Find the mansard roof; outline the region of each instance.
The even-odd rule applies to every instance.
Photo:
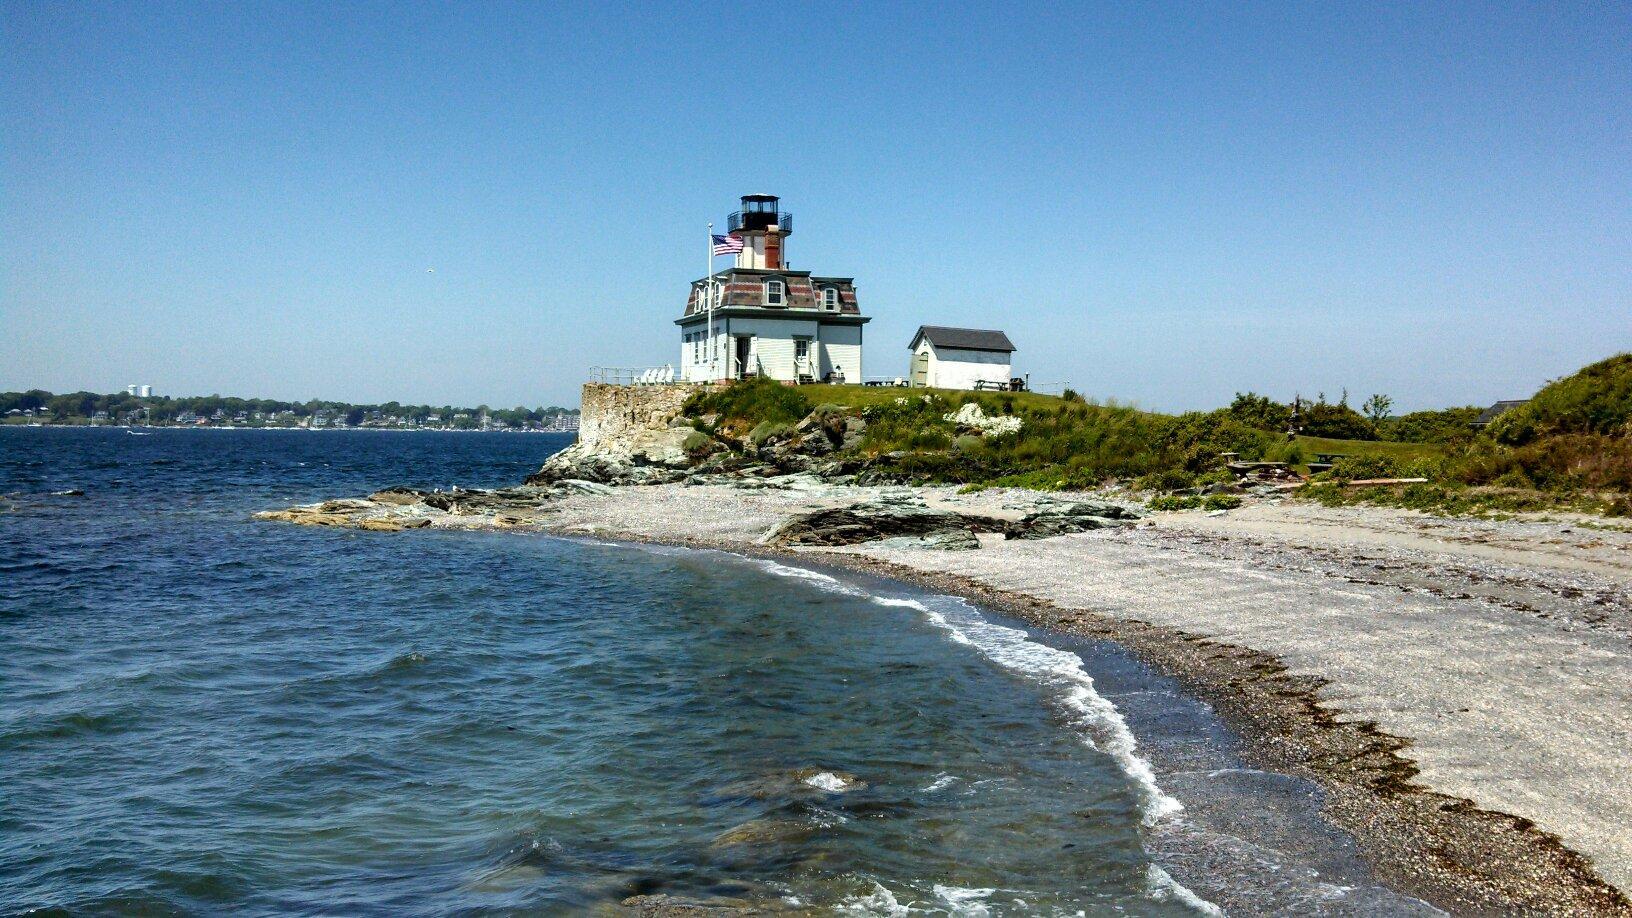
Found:
[[[716,273],[711,278],[722,285],[723,295],[716,308],[754,308],[763,310],[767,313],[814,312],[829,316],[859,316],[860,312],[853,278],[814,275],[810,272],[784,269],[744,268],[733,267]],[[765,280],[778,277],[785,282],[784,301],[779,307],[765,304]],[[684,315],[692,315],[703,309],[700,294],[706,279],[699,279],[692,282]],[[834,288],[838,293],[839,307],[836,312],[821,309],[820,290]]]

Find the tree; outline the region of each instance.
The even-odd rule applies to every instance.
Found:
[[[1291,425],[1292,412],[1289,407],[1275,402],[1269,398],[1252,392],[1242,393],[1237,392],[1228,410],[1231,417],[1241,423],[1257,429],[1279,432],[1286,430]]]
[[[1361,409],[1363,414],[1375,424],[1379,424],[1390,416],[1393,403],[1391,398],[1383,394],[1372,394],[1363,404]]]

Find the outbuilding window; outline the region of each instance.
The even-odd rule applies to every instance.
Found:
[[[772,278],[764,281],[764,301],[766,306],[782,306],[785,301],[785,286],[783,280]]]
[[[831,311],[837,311],[839,307],[839,291],[835,288],[831,287],[823,288],[822,295],[822,304],[824,310]]]

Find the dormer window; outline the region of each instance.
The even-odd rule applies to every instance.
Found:
[[[829,311],[837,311],[839,308],[839,292],[836,288],[830,287],[825,287],[822,292],[822,309]]]
[[[772,278],[764,281],[764,303],[768,306],[783,306],[785,302],[785,286],[783,280]]]

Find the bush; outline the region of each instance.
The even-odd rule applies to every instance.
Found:
[[[1365,455],[1363,456],[1345,456],[1337,459],[1327,474],[1332,479],[1344,481],[1363,479],[1390,478],[1399,477],[1399,467],[1395,460],[1390,457],[1381,455]]]
[[[952,444],[952,448],[959,452],[972,452],[979,449],[983,443],[982,437],[971,434],[965,434],[955,438]]]
[[[1439,410],[1414,412],[1384,421],[1378,428],[1380,436],[1386,440],[1417,443],[1453,443],[1469,440],[1473,435],[1472,423],[1482,412],[1482,408],[1470,406]]]
[[[1148,503],[1150,509],[1160,511],[1168,511],[1191,510],[1200,508],[1203,504],[1202,498],[1198,496],[1159,496],[1151,499]]]
[[[719,415],[721,424],[729,424],[737,429],[752,428],[767,422],[796,422],[810,412],[809,399],[797,388],[763,378],[758,378],[695,394],[687,402],[683,410],[687,416],[696,417],[711,414]]]
[[[716,443],[715,439],[702,431],[694,430],[685,437],[680,447],[687,453],[694,456],[712,451]]]
[[[1237,393],[1228,410],[1231,417],[1243,424],[1257,429],[1276,432],[1285,432],[1291,424],[1291,409],[1287,406],[1252,392],[1247,393]]]
[[[1073,403],[1085,403],[1084,397],[1073,389],[1067,388],[1062,391],[1061,396],[1062,401]]]
[[[1312,459],[1312,454],[1302,443],[1292,440],[1282,440],[1266,450],[1263,455],[1265,461],[1286,463],[1288,465],[1305,465]]]
[[[1632,367],[1632,354],[1621,354],[1585,367],[1571,376],[1549,383],[1528,402],[1501,415],[1489,426],[1488,431],[1497,442],[1516,446],[1527,444],[1543,437],[1567,434],[1625,435],[1632,432]]]
[[[792,432],[792,427],[789,423],[766,420],[759,423],[748,433],[748,440],[757,447],[772,439],[784,437]]]
[[[1242,500],[1238,495],[1224,494],[1213,494],[1206,497],[1203,502],[1203,507],[1208,510],[1223,510],[1236,509],[1242,505]]]
[[[1366,418],[1344,403],[1330,404],[1323,401],[1301,405],[1299,432],[1305,435],[1318,437],[1355,440],[1378,440],[1377,428]]]
[[[1172,492],[1196,486],[1196,476],[1182,469],[1168,469],[1158,472],[1154,472],[1141,477],[1135,481],[1133,486],[1136,490],[1162,492]]]

